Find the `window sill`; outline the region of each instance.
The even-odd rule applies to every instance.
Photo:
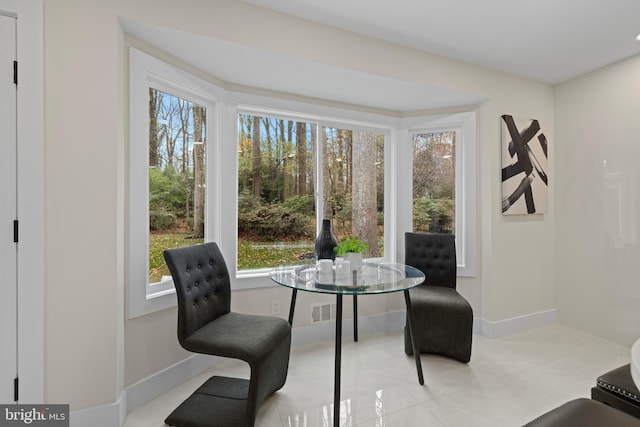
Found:
[[[232,280],[232,284],[231,287],[232,291],[237,290],[246,290],[258,288],[263,288],[276,286],[276,283],[271,280],[269,276],[270,272],[270,269],[259,269],[261,270],[244,271],[236,272],[235,280]]]
[[[130,295],[128,314],[129,319],[140,317],[173,307],[177,305],[177,299],[175,289],[171,288],[148,294]],[[247,290],[277,286],[269,277],[269,269],[264,269],[259,271],[238,273],[232,281],[231,287],[232,291],[241,290]]]
[[[131,295],[129,302],[129,319],[136,318],[172,307],[177,305],[177,299],[175,289],[167,289],[156,292],[147,295],[145,294],[137,296]]]

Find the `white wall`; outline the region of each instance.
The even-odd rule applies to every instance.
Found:
[[[123,132],[124,92],[120,56],[123,42],[113,13],[102,13],[89,2],[44,2],[45,76],[45,244],[46,271],[45,334],[45,399],[49,402],[70,403],[72,410],[115,400],[122,388],[123,332],[123,231]]]
[[[363,71],[483,95],[490,100],[478,108],[478,205],[480,234],[478,242],[479,269],[477,278],[461,280],[460,291],[470,299],[476,315],[493,322],[553,308],[553,264],[552,235],[555,209],[541,217],[504,219],[500,212],[500,114],[510,114],[539,118],[553,127],[553,89],[547,85],[516,78],[267,11],[237,1],[153,0],[45,0],[46,194],[46,399],[51,402],[70,402],[72,410],[113,403],[119,400],[123,388],[186,358],[175,340],[175,310],[167,310],[123,323],[124,261],[125,166],[127,110],[127,61],[118,16],[235,42]],[[270,306],[260,301],[278,298],[287,303],[289,295],[281,289],[271,288],[234,293],[234,308],[244,312],[267,313]],[[402,308],[401,299],[391,296],[360,306],[363,315]],[[554,181],[553,159],[550,174]]]
[[[629,345],[640,336],[640,249],[638,237],[640,214],[640,172],[638,165],[640,152],[640,56],[627,60],[564,83],[556,87],[556,163],[556,189],[555,276],[558,314],[560,321],[580,329]]]

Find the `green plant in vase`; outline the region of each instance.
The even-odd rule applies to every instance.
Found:
[[[362,267],[363,254],[369,249],[369,245],[363,242],[354,236],[350,236],[341,239],[335,249],[336,255],[343,257],[351,263],[351,268],[356,269]]]

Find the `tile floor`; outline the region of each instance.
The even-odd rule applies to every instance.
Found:
[[[414,360],[403,353],[403,334],[398,332],[372,336],[361,336],[355,344],[348,335],[343,335],[341,426],[368,427],[434,426],[483,427],[520,426],[541,414],[573,398],[590,396],[590,389],[598,375],[629,362],[629,348],[591,335],[558,325],[553,325],[496,339],[474,334],[472,358],[468,365],[434,355],[422,355],[425,385],[418,384]],[[328,427],[332,425],[334,344],[329,342],[292,348],[289,373],[286,385],[263,404],[257,418],[256,427]],[[224,361],[211,370],[128,414],[124,427],[162,427],[164,418],[210,376],[215,375],[248,377],[248,370],[241,362]]]

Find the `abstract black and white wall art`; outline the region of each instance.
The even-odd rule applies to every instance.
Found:
[[[544,214],[547,208],[548,184],[547,168],[548,164],[548,141],[538,120],[517,118],[510,115],[503,115],[501,119],[502,125],[502,213],[505,215]]]

